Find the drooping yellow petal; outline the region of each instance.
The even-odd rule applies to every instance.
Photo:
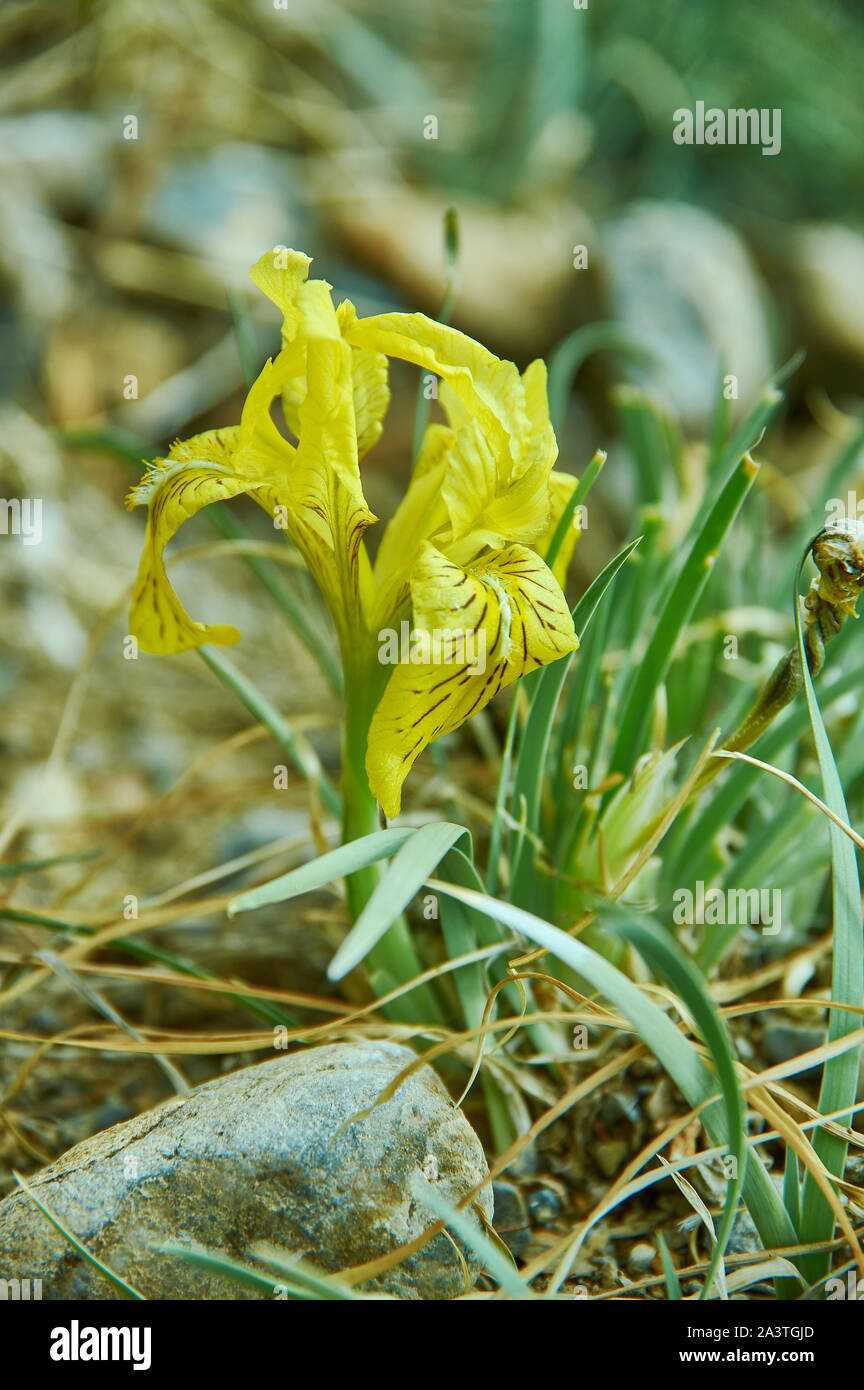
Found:
[[[144,651],[165,654],[176,653],[208,643],[232,645],[240,640],[240,632],[231,625],[205,625],[189,617],[168,580],[163,558],[164,547],[187,518],[209,503],[233,497],[247,489],[249,483],[230,469],[229,462],[240,431],[236,428],[208,432],[173,446],[166,460],[156,460],[142,481],[128,494],[127,505],[147,504],[149,509],[146,538],[133,593],[130,617],[130,631]]]
[[[513,442],[526,438],[530,432],[522,380],[514,363],[499,359],[470,337],[420,314],[391,313],[343,322],[343,333],[352,345],[369,349],[416,364],[446,381],[459,402],[478,422],[508,475],[517,459],[511,452]]]
[[[396,664],[370,725],[366,764],[371,789],[389,818],[399,814],[402,782],[421,751],[435,739],[455,729],[484,706],[499,691],[526,673],[576,649],[578,643],[566,601],[552,573],[534,552],[520,545],[511,545],[464,571],[428,542],[423,545],[411,578],[414,619],[410,653],[415,659]]]

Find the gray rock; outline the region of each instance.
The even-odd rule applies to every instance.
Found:
[[[544,1186],[536,1189],[527,1196],[527,1206],[530,1217],[533,1222],[540,1226],[547,1225],[560,1214],[562,1206],[560,1195],[552,1189]]]
[[[520,1189],[511,1182],[499,1180],[493,1183],[493,1191],[495,1212],[494,1227],[514,1255],[518,1256],[523,1254],[531,1240],[530,1224],[525,1202]]]
[[[739,380],[739,396],[732,413],[741,414],[751,405],[773,369],[774,357],[763,287],[743,241],[732,228],[699,207],[681,203],[645,200],[632,204],[605,228],[602,236],[603,270],[611,316],[628,327],[655,357],[650,370],[628,369],[637,382],[655,385],[687,427],[705,427],[715,405],[720,366]]]
[[[232,1073],[88,1139],[29,1181],[35,1194],[109,1268],[150,1299],[240,1299],[254,1297],[233,1284],[153,1249],[164,1241],[202,1244],[244,1260],[254,1242],[268,1242],[331,1273],[377,1258],[420,1235],[434,1220],[411,1191],[419,1178],[432,1183],[443,1200],[453,1204],[489,1175],[480,1141],[430,1066],[414,1072],[390,1100],[354,1120],[416,1054],[386,1041],[326,1046],[290,1054]],[[74,1253],[21,1191],[0,1201],[0,1276],[42,1278],[44,1299],[109,1299],[115,1296],[106,1281]],[[363,1286],[364,1292],[383,1292],[407,1299],[447,1299],[465,1292],[465,1272],[449,1238],[442,1233],[401,1264]],[[487,1184],[479,1200],[491,1219],[493,1197]],[[475,1256],[463,1249],[472,1280],[479,1273]]]

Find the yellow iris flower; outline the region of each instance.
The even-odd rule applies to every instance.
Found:
[[[579,645],[561,586],[577,535],[572,526],[552,572],[541,558],[577,480],[553,470],[558,446],[549,420],[544,363],[534,361],[523,374],[465,335],[419,314],[392,313],[360,319],[349,300],[334,308],[328,283],[308,279],[309,257],[278,247],[253,266],[252,278],[283,314],[282,348],[251,387],[238,424],[174,443],[166,458],[155,461],[127,501],[149,506],[147,535],[133,596],[130,630],[145,651],[171,654],[207,643],[232,644],[241,636],[231,625],[206,626],[189,618],[169,583],[163,563],[164,548],[184,520],[209,503],[245,493],[259,503],[288,534],[314,575],[333,618],[345,666],[347,699],[368,713],[365,763],[370,789],[389,818],[399,813],[403,781],[421,750],[481,709],[497,692],[528,672],[572,651]],[[389,400],[388,357],[411,362],[437,377],[446,424],[429,424],[407,493],[384,532],[373,566],[365,546],[364,531],[376,520],[363,496],[359,462],[380,436]],[[413,639],[425,636],[407,660],[389,668],[380,661],[380,636],[408,620]],[[296,445],[280,434],[270,412],[277,397]]]

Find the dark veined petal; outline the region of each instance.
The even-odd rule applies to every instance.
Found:
[[[508,546],[465,571],[428,542],[423,545],[411,577],[414,623],[409,650],[395,666],[370,725],[366,764],[371,788],[389,818],[400,813],[402,783],[418,755],[434,740],[455,729],[488,703],[496,693],[523,675],[576,649],[578,645],[570,612],[556,579],[536,553],[520,545]],[[387,659],[388,651],[382,642],[381,657]]]

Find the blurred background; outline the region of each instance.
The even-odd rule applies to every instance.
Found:
[[[448,287],[441,225],[448,206],[458,209],[461,246],[452,322],[523,367],[536,354],[554,362],[561,467],[580,475],[598,446],[610,451],[572,567],[573,594],[580,594],[632,529],[642,496],[618,412],[622,383],[649,391],[683,434],[684,481],[700,478],[721,377],[736,376],[732,413],[744,416],[771,377],[794,358],[786,401],[760,451],[768,530],[800,526],[818,489],[818,470],[860,406],[864,340],[864,106],[864,12],[849,0],[726,0],[713,6],[628,0],[576,10],[570,0],[442,0],[433,6],[315,0],[108,0],[107,4],[8,0],[0,12],[3,66],[0,107],[0,497],[43,499],[42,544],[0,534],[0,770],[6,818],[0,859],[91,855],[2,885],[7,908],[22,900],[97,918],[131,893],[143,902],[176,901],[186,877],[278,841],[288,862],[310,838],[306,788],[273,789],[274,750],[197,656],[124,659],[127,594],[138,564],[145,517],[122,506],[142,459],[164,451],[173,438],[237,420],[247,377],[278,344],[278,320],[247,278],[252,261],[279,242],[313,254],[317,273],[368,313],[394,307],[437,313]],[[178,546],[194,548],[175,578],[196,618],[236,623],[245,636],[235,659],[336,771],[339,701],[243,560],[193,553],[219,540],[206,513],[185,527]],[[265,936],[196,914],[181,923],[184,951],[205,953],[213,971],[319,989],[339,913],[322,905],[281,917],[280,955]],[[160,1096],[160,1077],[147,1058],[123,1062],[125,1095],[107,1113],[104,1086],[67,1081],[30,1135],[49,1153]],[[672,112],[702,100],[707,106],[781,109],[782,151],[674,144]],[[363,468],[371,508],[386,519],[408,477],[417,372],[395,365],[389,426]],[[493,772],[466,735],[450,760],[474,795],[486,795]],[[47,990],[36,1026],[46,1033],[75,1021],[68,997]],[[272,541],[265,517],[241,499],[229,513],[253,536]],[[92,1074],[119,1063],[94,1055]],[[426,795],[440,773],[429,759]]]

